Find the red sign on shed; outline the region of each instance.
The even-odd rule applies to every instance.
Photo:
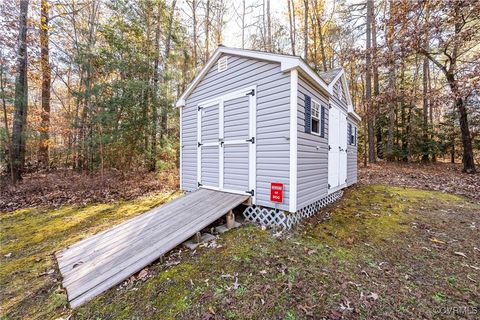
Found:
[[[272,202],[279,203],[283,203],[283,195],[284,187],[283,183],[277,183],[273,182],[271,183],[270,192],[270,201]]]

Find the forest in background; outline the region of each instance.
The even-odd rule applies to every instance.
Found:
[[[0,6],[0,92],[2,107],[0,126],[0,169],[6,180],[18,181],[25,172],[68,168],[84,172],[103,172],[107,169],[162,171],[178,167],[179,131],[178,112],[173,103],[213,52],[233,32],[226,27],[233,20],[237,26],[239,47],[302,56],[315,70],[324,71],[339,67],[345,68],[355,109],[361,116],[359,159],[367,165],[380,159],[390,161],[461,161],[465,172],[473,173],[480,158],[480,2],[475,0],[415,1],[371,0],[363,1],[285,0],[285,10],[279,13],[272,10],[270,0],[116,0],[24,0],[2,2]]]

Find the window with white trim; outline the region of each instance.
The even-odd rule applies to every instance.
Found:
[[[316,134],[320,134],[320,104],[316,101],[312,100],[311,113],[311,132]]]

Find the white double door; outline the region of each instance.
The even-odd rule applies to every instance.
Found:
[[[329,149],[328,158],[328,175],[329,193],[332,193],[346,185],[347,171],[347,123],[346,114],[342,112],[339,108],[334,105],[333,104],[329,111],[328,132]]]
[[[236,91],[198,104],[197,119],[197,137],[198,141],[197,154],[197,178],[199,187],[244,194],[249,194],[254,198],[255,182],[255,142],[256,87],[252,87]]]

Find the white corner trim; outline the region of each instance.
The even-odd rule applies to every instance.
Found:
[[[297,69],[291,69],[290,74],[290,140],[289,183],[290,188],[289,199],[289,212],[296,212],[297,206],[297,155],[297,138],[298,134],[297,129],[297,122],[298,102],[297,98],[298,92],[298,73]]]
[[[183,190],[183,166],[182,162],[183,163],[182,159],[183,159],[183,148],[182,139],[183,141],[182,135],[183,129],[182,131],[183,124],[183,120],[182,122],[183,116],[183,108],[179,108],[179,120],[180,124],[179,133],[179,147],[180,151],[179,170],[179,180],[180,190]]]

